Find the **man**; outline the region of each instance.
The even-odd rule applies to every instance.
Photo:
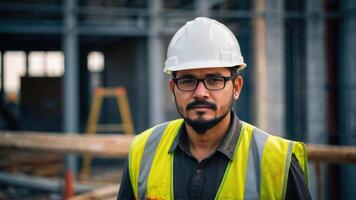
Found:
[[[243,60],[238,42],[232,32],[224,25],[212,19],[201,17],[187,23],[175,34],[168,47],[167,58],[164,71],[172,76],[169,85],[177,107],[182,119],[164,123],[147,130],[136,137],[131,147],[127,167],[124,172],[118,199],[271,199],[311,199],[307,184],[308,180],[306,152],[304,144],[287,140],[270,135],[247,123],[239,120],[232,110],[233,102],[239,98],[243,83],[243,78],[238,74],[246,65]]]

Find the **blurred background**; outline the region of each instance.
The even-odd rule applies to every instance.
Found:
[[[239,100],[234,107],[240,119],[256,125],[268,132],[305,143],[350,146],[356,146],[356,0],[159,0],[0,0],[0,129],[7,134],[54,133],[66,135],[93,133],[137,134],[155,124],[179,117],[168,88],[169,77],[163,73],[166,49],[173,34],[187,21],[199,16],[207,16],[226,24],[235,34],[239,42],[247,67],[242,73],[244,80],[244,88]],[[353,182],[356,178],[356,165],[351,163],[326,163],[310,162],[311,192],[314,199],[356,199]],[[11,181],[18,174],[45,175],[43,167],[55,163],[46,177],[64,176],[63,163],[73,169],[76,178],[88,159],[75,156],[60,157],[31,155],[7,149],[0,152],[0,169]],[[42,193],[42,199],[60,199],[61,192],[27,188],[29,184],[12,184],[3,180],[0,175],[0,199],[29,198]],[[94,159],[90,165],[97,166],[91,176],[107,170],[99,167],[110,167],[112,183],[118,185],[121,173],[112,171],[122,169],[126,156],[113,159]],[[31,167],[26,168],[25,162]]]

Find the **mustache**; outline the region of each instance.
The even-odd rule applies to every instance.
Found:
[[[186,108],[187,111],[192,109],[196,106],[205,106],[210,108],[211,109],[215,110],[217,109],[217,105],[213,103],[209,102],[205,100],[196,100],[192,102],[187,105]]]

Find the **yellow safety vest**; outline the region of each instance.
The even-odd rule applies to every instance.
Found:
[[[271,200],[276,199],[284,199],[286,190],[288,174],[291,161],[292,153],[295,155],[305,175],[305,179],[308,180],[307,158],[305,145],[303,143],[291,141],[266,133],[247,123],[241,122],[242,126],[238,142],[236,146],[232,161],[228,165],[222,181],[220,185],[215,199],[267,199]],[[173,188],[173,153],[168,152],[183,122],[181,119],[176,120],[159,125],[147,130],[136,137],[131,146],[129,157],[129,172],[131,182],[136,199],[153,199],[157,200],[161,199],[168,200],[174,199]]]

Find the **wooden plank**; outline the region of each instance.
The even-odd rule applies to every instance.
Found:
[[[0,134],[0,148],[20,149],[25,150],[38,151],[50,153],[58,153],[62,154],[73,153],[77,153],[82,154],[87,152],[99,157],[111,157],[115,158],[124,157],[128,155],[129,148],[134,136],[130,135],[115,135],[111,134],[89,135],[72,135],[56,133],[58,134],[50,133],[32,133],[26,132],[27,133],[4,132]],[[309,144],[307,145],[308,155],[308,159],[314,161],[320,161],[334,163],[356,163],[356,147]]]
[[[29,188],[35,190],[61,193],[63,190],[63,180],[60,179],[46,178],[34,176],[30,176],[22,174],[11,174],[3,172],[0,172],[0,183],[9,186],[13,186],[17,188],[20,187],[24,187]],[[76,183],[74,187],[76,193],[81,193],[90,191],[94,189],[94,187],[93,186]]]
[[[50,177],[59,176],[63,169],[64,156],[62,155],[50,153],[51,154],[45,153],[33,153],[26,151],[26,152],[19,150],[12,150],[1,148],[0,153],[0,171],[7,172],[15,173],[19,173],[17,172],[33,175],[45,176]]]
[[[53,153],[33,153],[21,150],[1,149],[0,154],[0,170],[6,168],[8,168],[12,166],[22,166],[31,165],[37,163],[58,163],[63,162],[65,156],[61,155],[53,155]]]
[[[356,163],[356,147],[348,146],[323,145],[312,144],[308,144],[307,146],[308,154],[308,159],[314,161],[319,161],[331,163]]]
[[[68,134],[54,133],[40,133],[28,132],[24,133],[6,132],[2,132],[0,135],[0,147],[5,148],[44,152],[65,154],[72,153],[79,153],[77,154],[90,153],[98,157],[113,157],[117,158],[122,157],[127,157],[130,145],[133,139],[134,135],[115,135],[111,134],[91,135]]]
[[[93,190],[93,191],[79,195],[76,196],[69,199],[70,200],[89,200],[87,199],[94,200],[103,200],[103,199],[107,200],[112,199],[112,200],[116,199],[118,193],[119,187],[118,185],[111,185],[113,186],[109,186]]]

